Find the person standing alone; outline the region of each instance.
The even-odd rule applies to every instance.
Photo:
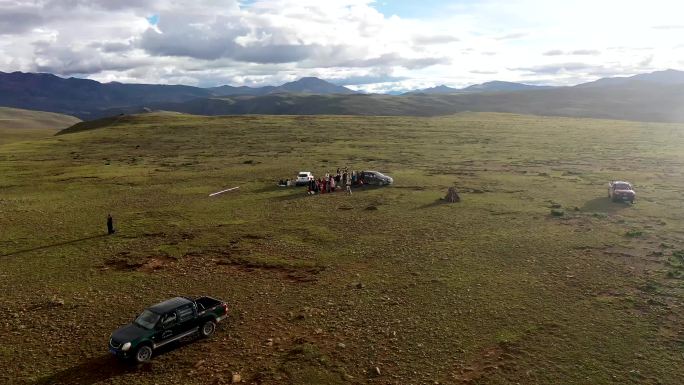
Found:
[[[113,219],[111,215],[112,214],[108,214],[107,219],[107,227],[108,235],[110,235],[114,233],[115,231],[113,224]]]

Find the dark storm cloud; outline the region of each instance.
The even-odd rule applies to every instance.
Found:
[[[367,59],[357,59],[361,51],[350,46],[339,45],[297,44],[279,43],[286,41],[285,36],[289,31],[276,28],[266,25],[261,26],[256,33],[253,29],[226,17],[215,20],[200,27],[190,25],[174,28],[174,20],[162,17],[163,21],[158,31],[152,28],[148,29],[138,42],[138,46],[153,56],[167,56],[186,57],[211,61],[222,59],[230,59],[235,61],[265,64],[300,62],[300,67],[309,68],[347,67],[351,68],[400,66],[409,69],[418,69],[437,64],[446,64],[450,60],[445,57],[429,57],[407,58],[393,52]],[[256,35],[258,37],[267,37],[243,45],[236,42],[238,39]]]
[[[0,9],[0,34],[19,34],[30,30],[40,25],[43,20],[40,16],[28,13],[5,13]]]
[[[159,33],[150,28],[142,37],[139,43],[141,48],[150,54],[156,56],[168,56],[187,57],[206,60],[231,59],[236,61],[258,63],[263,64],[296,62],[309,57],[320,46],[314,45],[272,44],[239,45],[235,42],[235,38],[243,31],[238,30],[224,29],[222,33],[214,33],[208,34],[193,30],[186,30],[182,33]]]
[[[44,22],[43,18],[40,14],[40,9],[29,4],[25,5],[21,3],[0,2],[0,34],[20,34],[29,31],[34,28],[39,26]]]
[[[78,51],[68,47],[52,45],[45,42],[34,43],[36,54],[43,59],[35,64],[35,71],[40,72],[46,72],[68,76],[73,75],[87,75],[99,73],[105,71],[125,71],[134,68],[151,64],[150,58],[131,58],[121,55],[104,55],[96,52],[83,50]]]
[[[151,55],[185,57],[207,60],[230,59],[237,61],[264,64],[297,62],[312,56],[321,46],[314,44],[304,44],[300,42],[292,42],[286,37],[290,30],[273,27],[267,24],[250,24],[238,16],[218,16],[205,20],[206,15],[195,15],[187,18],[180,14],[162,15],[157,29],[149,28],[138,41],[138,46]],[[245,38],[250,41],[241,45],[236,41],[240,38]]]

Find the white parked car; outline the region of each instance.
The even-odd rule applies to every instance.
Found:
[[[303,171],[302,171],[298,173],[296,180],[296,185],[300,186],[302,185],[306,185],[312,180],[314,180],[314,176],[311,172]]]

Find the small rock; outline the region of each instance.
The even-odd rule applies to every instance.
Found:
[[[272,338],[268,338],[266,341],[266,345],[269,346],[273,346],[273,342],[274,343]]]
[[[231,382],[233,383],[237,383],[241,382],[241,375],[238,373],[233,373],[232,376]]]
[[[381,371],[379,367],[375,366],[371,371],[371,374],[374,376],[379,376],[381,375]]]
[[[354,284],[354,287],[358,289],[362,289],[366,286],[363,283],[359,282]]]
[[[346,348],[346,345],[343,343],[341,342],[337,344],[337,347],[342,349]]]
[[[323,333],[323,329],[321,328],[316,328],[314,332],[316,334],[321,334]]]
[[[197,369],[201,367],[205,362],[205,360],[200,360],[193,366]]]

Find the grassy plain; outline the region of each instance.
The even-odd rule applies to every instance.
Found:
[[[122,118],[107,127],[35,141],[0,145],[0,349],[0,383],[71,384],[224,384],[237,371],[248,384],[678,384],[684,376],[684,280],[684,129],[682,125],[476,113],[433,118],[248,116],[217,117],[153,114]],[[232,314],[214,338],[171,349],[138,369],[116,363],[105,350],[109,334],[148,305],[175,295],[209,295],[228,300]],[[394,177],[395,186],[310,197],[300,189],[275,187],[275,182],[303,169],[318,174],[344,167],[381,170]],[[635,184],[639,198],[634,206],[608,202],[605,186],[610,179],[628,179]],[[463,201],[447,205],[440,201],[449,186],[457,186]],[[118,233],[103,237],[106,213],[113,213]],[[236,185],[241,189],[211,199],[207,194]]]
[[[57,131],[68,127],[81,121],[74,117],[55,113],[0,107],[0,145],[18,141],[22,141],[39,139],[54,135]]]

